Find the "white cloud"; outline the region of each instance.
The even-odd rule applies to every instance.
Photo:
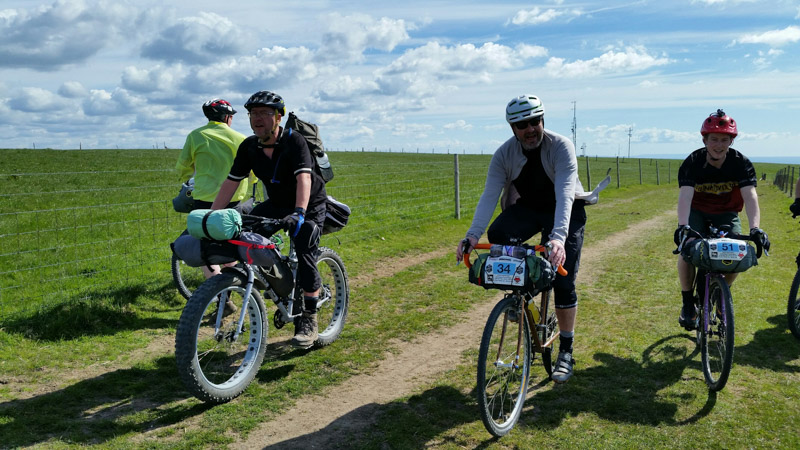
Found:
[[[58,91],[59,95],[66,98],[80,98],[84,97],[88,94],[88,90],[79,82],[75,81],[67,81],[62,84]]]
[[[301,83],[315,78],[323,74],[329,73],[328,69],[316,63],[313,51],[303,47],[288,48],[277,46],[270,48],[262,48],[253,55],[243,56],[236,59],[224,60],[212,65],[203,67],[187,76],[183,81],[183,87],[193,92],[217,92],[227,90],[234,90],[251,93],[256,91],[265,89],[274,90],[297,83]]]
[[[733,42],[734,44],[738,43],[743,44],[766,44],[773,47],[779,47],[788,44],[800,41],[800,27],[796,26],[789,26],[781,30],[773,30],[762,33],[745,34]]]
[[[549,22],[566,15],[571,18],[582,15],[581,10],[564,10],[548,9],[544,10],[538,6],[528,10],[521,10],[517,12],[510,22],[516,25],[537,25]]]
[[[163,67],[158,65],[150,69],[142,69],[132,66],[126,67],[123,71],[121,78],[121,84],[123,88],[133,91],[143,93],[147,93],[171,90],[177,88],[177,82],[185,77],[185,72],[181,65],[176,65],[168,67]]]
[[[596,76],[606,74],[612,74],[634,72],[639,72],[653,67],[665,65],[671,62],[668,58],[654,56],[648,53],[644,47],[638,46],[626,47],[624,51],[618,51],[610,50],[598,57],[588,60],[579,60],[566,64],[564,58],[551,57],[545,65],[546,72],[552,77],[563,77],[572,78]]]
[[[129,92],[123,89],[117,89],[112,92],[94,89],[90,91],[88,98],[84,100],[83,105],[84,114],[88,116],[102,116],[107,115],[114,116],[119,115],[134,114],[140,108],[146,104],[145,100],[130,94]]]
[[[18,96],[10,99],[8,103],[10,108],[14,110],[26,112],[51,112],[63,110],[68,106],[68,102],[61,97],[45,89],[32,87],[26,87],[21,89]]]
[[[325,60],[343,62],[363,60],[363,52],[369,48],[390,52],[399,44],[409,39],[407,31],[411,27],[403,20],[397,20],[386,18],[376,19],[364,14],[357,14],[345,16],[336,13],[328,15],[329,30],[323,34],[321,46],[318,57]]]
[[[473,126],[469,124],[464,120],[460,119],[454,122],[445,124],[443,128],[447,130],[459,130],[468,131],[472,130]]]
[[[2,11],[0,15],[0,57],[0,67],[26,68],[43,71],[55,70],[65,65],[83,62],[107,46],[114,43],[121,34],[134,34],[137,15],[136,11],[126,5],[108,2],[93,2],[89,4],[82,0],[59,0],[48,6],[41,6],[31,12],[22,9]]]
[[[142,49],[142,56],[152,59],[167,61],[180,61],[197,64],[214,62],[222,55],[236,55],[241,53],[243,49],[243,43],[248,40],[248,36],[228,19],[213,13],[201,12],[196,16],[181,18],[176,24],[163,30],[157,38],[145,45]]]

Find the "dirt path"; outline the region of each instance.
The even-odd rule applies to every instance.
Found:
[[[479,346],[480,336],[475,330],[481,330],[495,302],[488,301],[474,307],[461,322],[450,328],[424,336],[413,342],[400,344],[396,351],[387,353],[374,372],[349,378],[343,385],[330,387],[325,394],[301,398],[291,410],[250,433],[247,440],[231,446],[235,448],[329,448],[346,441],[371,425],[374,419],[374,408],[364,407],[371,405],[381,405],[413,393],[416,388],[433,380],[436,376],[460,363],[461,355],[465,349]],[[595,261],[648,232],[675,213],[670,211],[634,225],[591,246],[584,247],[582,261]],[[584,264],[579,274],[579,283],[592,283],[599,273],[599,265]],[[444,252],[435,252],[421,256],[429,258],[440,255]],[[301,427],[307,434],[292,434]],[[336,420],[347,415],[347,421]],[[326,433],[316,433],[324,428]]]

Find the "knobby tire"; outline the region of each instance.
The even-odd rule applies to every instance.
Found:
[[[703,371],[706,382],[710,391],[714,392],[722,390],[727,382],[732,365],[734,350],[734,314],[731,295],[727,283],[723,277],[714,277],[710,280],[708,310],[703,306],[700,311],[701,358]]]
[[[176,361],[180,378],[190,393],[202,401],[215,404],[227,402],[241,394],[253,380],[263,361],[267,347],[268,324],[266,308],[262,298],[255,288],[251,292],[242,331],[237,340],[233,341],[233,334],[237,326],[243,304],[246,279],[239,273],[223,273],[209,279],[200,286],[187,301],[177,327],[175,347]],[[215,334],[219,294],[229,298],[236,307],[236,311],[223,317],[219,333]]]
[[[526,315],[518,311],[521,299],[513,297],[506,297],[495,306],[490,314],[483,332],[479,352],[477,374],[477,397],[483,422],[487,430],[496,437],[504,436],[512,429],[520,417],[527,392],[529,374],[532,359],[530,329]],[[517,354],[519,326],[523,326],[521,354]],[[512,317],[518,317],[517,323],[509,321],[509,311]],[[517,360],[516,368],[510,364]]]

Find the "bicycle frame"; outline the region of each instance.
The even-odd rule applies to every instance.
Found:
[[[257,276],[266,287],[270,298],[283,315],[290,320],[300,316],[303,313],[292,314],[294,302],[296,287],[293,287],[286,303],[279,301],[282,299],[269,287],[269,283],[259,274],[254,270],[252,265],[246,262],[241,262],[247,276],[247,280],[243,297],[243,306],[241,310],[233,340],[238,340],[240,334],[243,329],[244,322],[247,315],[247,308]],[[284,264],[288,264],[291,270],[293,279],[296,280],[297,272],[297,257],[294,247],[294,243],[290,240],[289,254],[281,257],[280,263]],[[225,296],[220,296],[219,304],[215,326],[215,334],[218,334],[221,326],[224,315],[224,307],[226,300]]]

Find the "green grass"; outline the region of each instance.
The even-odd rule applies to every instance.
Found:
[[[324,239],[344,258],[352,278],[365,278],[388,259],[447,249],[447,255],[353,287],[351,308],[344,334],[334,345],[311,352],[270,349],[260,373],[244,395],[229,404],[209,407],[188,396],[177,378],[170,346],[183,304],[170,283],[167,244],[183,225],[167,204],[178,188],[171,171],[177,155],[174,151],[33,152],[3,151],[0,168],[0,226],[7,237],[11,222],[45,218],[37,232],[17,237],[17,247],[0,248],[4,265],[0,309],[0,447],[30,446],[61,447],[96,445],[105,447],[218,448],[242,438],[264,421],[290,408],[298,396],[313,394],[374,369],[387,349],[426,333],[434,333],[461,317],[476,302],[486,301],[495,294],[467,284],[464,266],[455,267],[450,253],[467,228],[485,177],[488,156],[460,156],[465,204],[461,220],[452,219],[452,155],[345,153],[332,155],[336,175],[328,191],[354,207],[353,223],[341,233]],[[643,238],[596,261],[582,260],[582,267],[603,268],[593,283],[579,286],[581,302],[576,342],[577,376],[565,386],[541,385],[532,391],[520,424],[506,439],[492,441],[480,422],[473,391],[476,349],[466,351],[462,363],[415,394],[376,409],[378,426],[354,446],[366,448],[473,447],[509,448],[546,447],[798,447],[796,388],[800,379],[800,345],[786,330],[785,307],[800,230],[786,212],[790,199],[763,183],[759,188],[764,226],[774,243],[772,254],[734,284],[737,325],[735,364],[727,388],[713,399],[707,394],[694,344],[675,322],[679,304],[671,241],[675,220],[667,219]],[[674,211],[678,188],[638,183],[638,173],[631,182],[605,190],[598,205],[587,208],[586,247],[600,242],[631,224]],[[135,205],[117,205],[115,196],[84,191],[97,180],[104,190],[131,187]],[[56,187],[45,177],[24,174],[53,172],[53,165],[87,173]],[[90,214],[98,228],[86,231],[75,225],[82,214]],[[435,207],[417,208],[429,196],[447,198]],[[138,171],[102,176],[95,173],[109,167],[120,172],[135,167]],[[34,265],[53,252],[52,268]],[[543,368],[535,367],[534,386],[545,378]],[[14,211],[48,211],[27,216]]]

